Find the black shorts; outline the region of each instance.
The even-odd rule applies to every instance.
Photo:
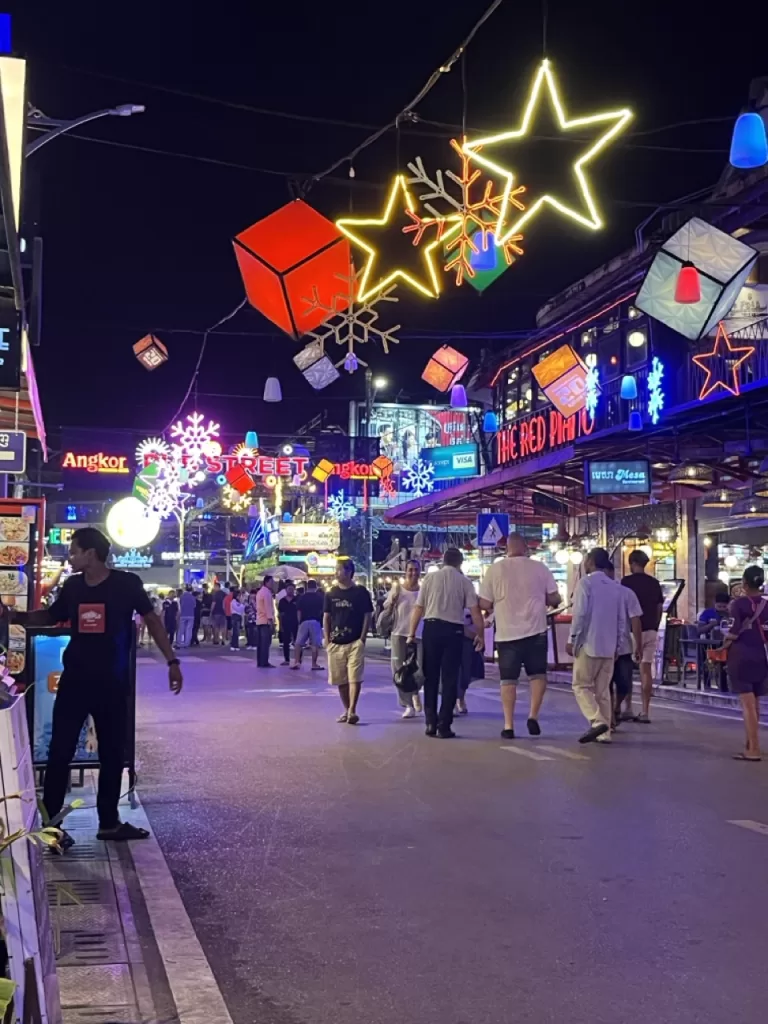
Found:
[[[519,678],[522,668],[524,668],[528,677],[541,676],[546,675],[548,646],[547,639],[547,632],[515,640],[497,642],[496,647],[498,655],[500,678],[501,682],[516,682]]]

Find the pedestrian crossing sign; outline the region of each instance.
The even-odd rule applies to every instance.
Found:
[[[482,513],[477,515],[477,542],[479,547],[487,547],[494,548],[500,543],[508,538],[510,530],[509,514],[498,513]]]

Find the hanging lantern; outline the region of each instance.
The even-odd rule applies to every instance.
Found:
[[[235,464],[227,471],[225,475],[227,483],[236,491],[241,495],[247,494],[254,487],[254,480],[241,464]]]
[[[688,221],[665,242],[655,256],[634,302],[636,307],[690,340],[698,340],[713,331],[732,307],[758,257],[757,250],[695,216]],[[693,275],[690,270],[696,271],[700,296],[698,302],[693,299]]]
[[[135,355],[138,360],[147,370],[151,371],[160,366],[168,360],[168,352],[166,347],[158,338],[149,333],[133,345],[133,350]]]
[[[451,390],[450,404],[452,408],[466,408],[468,403],[467,400],[466,390],[464,386],[460,384],[455,384]]]
[[[742,492],[728,487],[720,487],[705,493],[701,499],[701,506],[707,508],[729,508],[742,496]]]
[[[628,428],[632,432],[637,432],[642,431],[643,427],[642,416],[639,410],[634,410],[630,412]]]
[[[309,384],[316,390],[322,389],[340,378],[340,373],[325,353],[322,343],[318,341],[312,341],[303,348],[293,359],[294,363],[299,369]]]
[[[620,392],[620,398],[624,400],[631,401],[637,399],[638,393],[636,378],[632,375],[624,375],[622,378]]]
[[[350,303],[339,296],[339,278],[349,274],[351,254],[349,241],[334,224],[301,200],[295,200],[255,223],[235,237],[233,244],[248,301],[267,318],[295,338],[320,326],[328,317],[328,308],[341,312]],[[311,295],[317,302],[306,302]]]
[[[731,165],[739,169],[753,169],[768,163],[768,138],[766,134],[766,125],[760,114],[756,112],[741,113],[735,123],[732,137],[729,160]]]
[[[350,373],[355,372],[358,368],[358,360],[354,352],[351,351],[347,353],[344,362],[344,370]]]
[[[280,402],[282,399],[282,395],[280,383],[278,379],[274,377],[271,377],[266,379],[264,390],[263,398],[265,402]]]
[[[487,410],[484,415],[482,428],[484,433],[488,433],[490,434],[498,432],[499,428],[499,423],[497,414],[491,410]]]
[[[245,437],[245,446],[250,449],[257,450],[259,446],[259,439],[256,431],[247,431]]]
[[[694,264],[686,260],[682,265],[678,274],[675,290],[675,302],[681,304],[693,304],[701,301],[701,286],[699,274]]]
[[[196,505],[195,507],[199,510],[204,508],[205,507],[205,503],[203,498],[199,496],[196,500]]]
[[[570,344],[564,344],[532,366],[532,371],[537,383],[554,407],[566,418],[585,408],[587,397],[587,367]]]
[[[431,357],[422,375],[422,379],[443,393],[447,392],[461,379],[469,364],[469,358],[450,346],[443,344]]]
[[[684,463],[674,468],[669,474],[667,479],[669,483],[682,484],[711,487],[713,483],[714,473],[712,467],[701,463]]]

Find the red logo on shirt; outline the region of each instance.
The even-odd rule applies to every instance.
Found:
[[[101,634],[105,633],[105,604],[80,604],[78,607],[78,632],[82,634],[86,633],[93,634]]]

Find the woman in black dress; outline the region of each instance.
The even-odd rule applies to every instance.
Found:
[[[768,657],[766,653],[766,629],[768,625],[768,601],[763,597],[764,573],[762,567],[753,564],[745,570],[743,577],[743,595],[731,602],[730,613],[734,621],[725,638],[724,647],[729,648],[727,667],[730,689],[740,697],[746,733],[746,743],[744,751],[734,756],[736,760],[761,761],[759,737],[759,699],[768,693]]]

